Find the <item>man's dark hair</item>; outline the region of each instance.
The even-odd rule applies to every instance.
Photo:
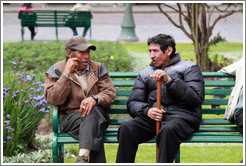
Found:
[[[161,51],[164,53],[169,45],[170,46],[171,46],[173,50],[170,56],[171,60],[175,55],[176,50],[175,45],[176,45],[175,42],[174,38],[172,36],[164,34],[159,34],[155,36],[148,39],[147,43],[148,45],[153,44],[159,44],[160,46]]]

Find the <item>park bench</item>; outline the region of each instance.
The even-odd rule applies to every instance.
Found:
[[[202,105],[202,111],[203,117],[201,121],[199,131],[194,133],[190,137],[183,141],[185,143],[243,143],[243,136],[236,131],[236,126],[230,121],[224,119],[225,108],[228,102],[228,98],[232,90],[232,88],[235,84],[234,76],[228,74],[217,72],[202,72],[205,82],[205,99]],[[106,131],[104,135],[104,143],[118,143],[117,136],[117,132],[118,128],[122,122],[131,119],[127,112],[126,108],[127,100],[131,92],[135,79],[139,73],[131,72],[113,72],[109,74],[111,78],[115,87],[117,96],[109,112],[111,118],[110,121],[110,125]],[[53,111],[53,130],[54,132],[52,144],[53,154],[53,163],[64,162],[64,144],[78,143],[78,141],[67,134],[59,134],[59,127],[58,123],[59,119],[59,115],[56,106]],[[213,99],[213,95],[225,95],[228,97],[221,99]],[[180,149],[175,158],[175,163],[180,163]],[[145,143],[155,143],[155,138],[153,138]],[[220,105],[220,108],[212,108],[213,105]],[[231,78],[226,80],[223,78]]]
[[[90,27],[90,40],[91,38],[91,20],[92,16],[90,11],[76,11],[56,10],[39,10],[31,11],[25,10],[27,11],[21,11],[19,16],[21,21],[21,29],[22,41],[24,41],[24,27],[32,26],[39,27],[55,27],[56,39],[57,41],[58,39],[58,27]]]

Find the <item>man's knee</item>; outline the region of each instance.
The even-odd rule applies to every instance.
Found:
[[[118,130],[118,140],[119,138],[119,137],[123,137],[124,136],[129,137],[129,135],[133,135],[133,131],[132,122],[130,121],[126,121],[122,123]]]

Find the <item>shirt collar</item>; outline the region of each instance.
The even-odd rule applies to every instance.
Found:
[[[89,66],[88,64],[85,70],[84,69],[82,73],[83,75],[86,71],[87,76],[89,72]]]

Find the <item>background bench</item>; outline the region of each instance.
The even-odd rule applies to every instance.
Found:
[[[203,115],[199,131],[193,134],[182,142],[189,143],[243,143],[243,136],[236,131],[236,125],[229,121],[224,119],[225,108],[227,104],[229,96],[232,90],[231,87],[235,86],[235,80],[218,80],[218,78],[235,78],[232,76],[224,73],[212,72],[202,72],[205,80],[205,99],[202,105],[202,111]],[[127,72],[115,72],[109,73],[114,85],[117,93],[117,97],[114,102],[109,113],[111,118],[109,127],[106,131],[104,138],[104,143],[118,143],[117,138],[117,133],[119,125],[124,121],[131,119],[127,112],[126,108],[127,100],[131,92],[135,79],[139,73]],[[53,114],[53,130],[54,132],[52,144],[53,154],[53,163],[64,162],[64,144],[78,143],[78,141],[67,134],[59,134],[58,118],[59,119],[58,111],[55,106]],[[227,95],[227,99],[213,99],[212,96],[215,95]],[[180,162],[180,150],[175,157],[175,162],[178,163]],[[211,105],[220,105],[222,108],[212,108]],[[154,138],[145,143],[155,143],[155,136]],[[215,88],[213,87],[220,87],[221,89]]]
[[[90,11],[75,11],[55,10],[36,10],[34,11],[21,11],[20,16],[21,23],[21,27],[22,41],[24,41],[24,27],[32,26],[39,27],[55,27],[56,36],[56,40],[58,40],[58,27],[90,27],[90,40],[91,38],[91,20],[92,16]]]

